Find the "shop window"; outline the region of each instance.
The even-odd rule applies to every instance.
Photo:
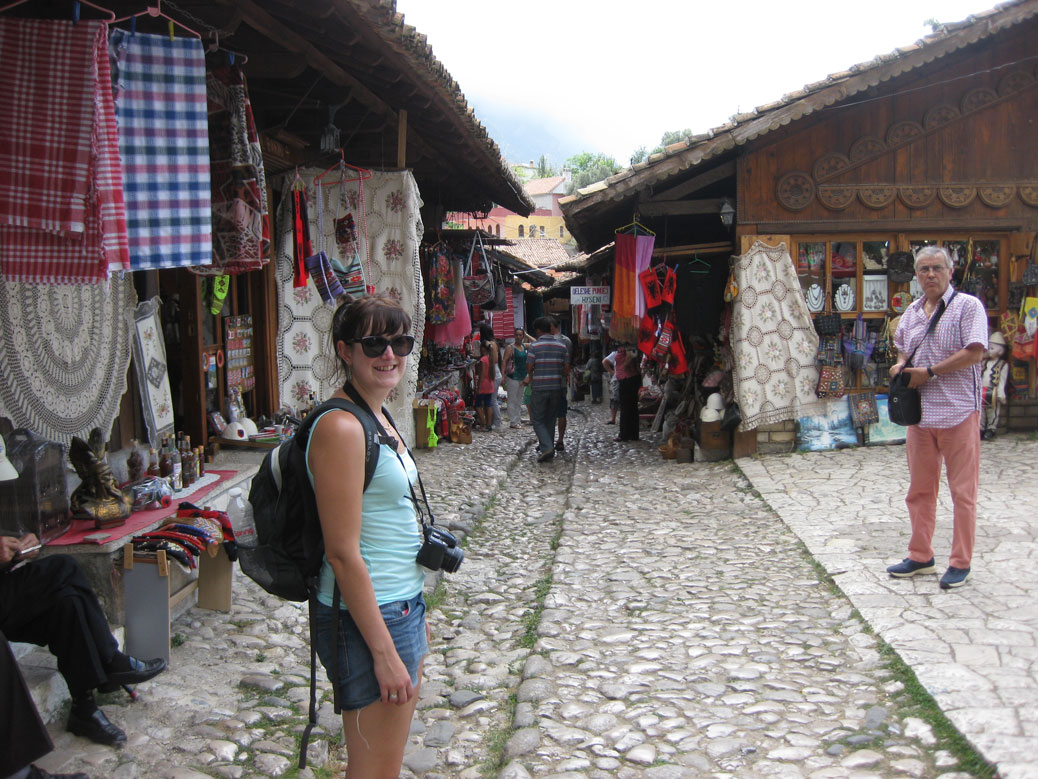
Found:
[[[524,239],[524,227],[521,223],[518,227],[518,238],[522,239],[523,237]]]
[[[560,225],[559,230],[559,237],[561,240],[564,236],[564,227]]]
[[[541,238],[545,238],[545,226],[541,225],[539,230]]]
[[[953,280],[957,288],[979,297],[992,317],[999,312],[1001,279],[999,274],[1002,240],[996,236],[942,235],[892,236],[807,236],[793,240],[796,271],[809,308],[813,315],[824,312],[841,314],[846,335],[858,314],[862,315],[869,332],[880,338],[888,317],[899,315],[922,291],[915,279],[903,282],[890,281],[888,274],[889,255],[897,251],[907,251],[914,255],[925,246],[941,246],[947,250],[953,261]],[[871,359],[862,372],[846,371],[845,382],[849,389],[886,387],[888,366]]]
[[[536,226],[537,225],[531,224],[529,227],[529,237],[531,238],[535,238],[537,237]]]
[[[501,227],[500,223],[496,223],[498,224],[495,224],[495,234],[498,239],[501,235]]]

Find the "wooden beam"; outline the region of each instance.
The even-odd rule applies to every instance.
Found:
[[[407,138],[408,116],[407,110],[401,109],[399,112],[397,132],[397,167],[401,169],[406,168],[407,156]]]
[[[306,58],[298,52],[285,53],[269,52],[262,57],[252,56],[246,66],[246,73],[250,79],[293,79],[304,72],[308,64]]]
[[[672,215],[719,214],[723,199],[719,198],[708,198],[710,199],[686,200],[655,202],[648,202],[640,204],[638,208],[640,214],[647,217],[652,217]]]
[[[707,254],[715,254],[733,250],[735,245],[731,242],[718,242],[714,243],[709,243],[682,245],[655,248],[653,252],[654,257],[664,257],[678,255],[698,253]]]
[[[689,194],[730,176],[734,176],[736,172],[736,161],[730,161],[696,176],[678,185],[654,194],[649,200],[653,202],[678,200]]]
[[[246,24],[284,48],[303,55],[309,64],[333,83],[351,88],[359,101],[382,113],[395,117],[396,113],[394,109],[336,63],[303,38],[284,25],[262,8],[253,0],[235,0],[235,4],[241,10]]]

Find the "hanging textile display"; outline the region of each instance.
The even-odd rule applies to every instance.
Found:
[[[412,318],[412,334],[417,339],[413,359],[409,360],[407,375],[386,403],[406,440],[413,443],[414,427],[411,403],[417,388],[417,356],[421,350],[425,321],[425,295],[418,250],[423,229],[420,215],[421,199],[411,171],[374,172],[369,180],[347,182],[345,198],[359,226],[359,248],[369,287],[396,298]],[[278,208],[277,286],[279,298],[279,338],[277,343],[281,402],[297,407],[312,391],[318,400],[326,398],[337,388],[337,365],[330,338],[333,306],[322,303],[313,285],[293,286],[295,247],[293,174],[282,176],[280,189],[286,193]],[[338,188],[333,181],[323,192],[324,225],[326,246],[335,240],[335,225],[339,196]],[[298,173],[313,204],[313,180],[322,171],[311,169]],[[317,230],[317,212],[312,208],[305,223]]]
[[[454,263],[454,304],[455,318],[445,324],[427,324],[426,331],[431,343],[441,346],[447,346],[460,347],[472,333],[472,322],[468,304],[464,292],[462,263],[458,261]]]
[[[266,183],[261,149],[244,76],[239,65],[211,69],[206,75],[212,210],[212,266],[194,266],[193,272],[206,275],[238,274],[261,268],[268,260],[270,233]]]
[[[734,390],[743,418],[738,430],[752,430],[761,425],[824,412],[824,404],[820,404],[815,394],[819,373],[815,363],[818,340],[792,260],[784,243],[772,248],[757,240],[747,253],[735,259],[733,269],[739,293],[733,304],[731,324],[731,341],[734,358]]]
[[[424,251],[424,265],[426,269],[427,309],[427,323],[435,325],[443,325],[455,319],[454,263],[447,245],[441,241]]]
[[[86,437],[95,426],[108,431],[119,412],[122,396],[126,390],[133,334],[133,317],[137,299],[130,274],[115,273],[105,284],[45,285],[0,280],[0,415],[10,418],[16,427],[26,427],[45,438],[69,445],[73,436]]]
[[[504,293],[506,304],[505,308],[501,310],[493,310],[490,314],[494,338],[503,340],[507,338],[514,338],[514,333],[515,327],[513,293],[512,288],[506,285],[502,285]]]
[[[212,213],[204,51],[200,39],[177,38],[112,29],[109,42],[122,161],[131,270],[140,270],[207,265],[212,263]]]
[[[613,304],[610,333],[613,340],[633,342],[636,337],[641,318],[646,311],[644,297],[637,276],[649,267],[655,239],[653,234],[621,233],[616,234]]]
[[[120,160],[107,47],[108,24],[97,21],[68,22],[1,18],[0,23],[0,266],[7,280],[52,284],[106,281],[109,271],[129,268],[122,167]]]
[[[360,253],[361,240],[358,236],[356,222],[348,201],[346,187],[348,180],[346,174],[346,166],[344,160],[340,162],[340,171],[336,215],[333,226],[337,254],[331,258],[332,265],[346,294],[356,297],[364,296],[367,291],[367,281]],[[358,205],[360,212],[364,214],[363,182],[366,171],[360,177]]]

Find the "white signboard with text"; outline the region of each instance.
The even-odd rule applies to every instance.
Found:
[[[570,305],[608,305],[610,302],[610,286],[574,286],[570,288]]]

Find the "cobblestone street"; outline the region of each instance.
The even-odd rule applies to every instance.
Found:
[[[685,465],[661,460],[653,440],[617,445],[603,407],[580,404],[571,411],[566,451],[549,464],[535,463],[530,428],[478,435],[474,443],[415,453],[440,523],[468,534],[466,560],[458,572],[428,586],[433,641],[403,775],[419,777],[743,777],[972,777],[915,710],[870,628],[854,611],[859,606],[832,585],[789,525],[790,502],[803,492],[798,470],[843,456],[877,457],[890,468],[903,466],[902,448],[847,452]],[[39,763],[51,771],[83,770],[95,777],[279,776],[294,769],[297,734],[307,714],[309,659],[305,606],[272,599],[239,574],[231,615],[193,609],[178,619],[171,670],[141,688],[141,701],[106,695],[101,704],[130,737],[123,751],[98,747],[64,732],[62,719],[51,724],[57,750]],[[311,746],[311,768],[317,775],[330,775],[345,759],[323,669],[319,669],[322,729]],[[870,568],[901,556],[907,520],[873,535],[883,551],[878,561],[858,550]],[[1033,656],[1021,647],[1015,675],[1021,691],[1034,684]],[[842,492],[847,503],[862,495],[833,480],[810,484],[818,520],[818,492]],[[1004,760],[1004,776],[1034,776],[1025,763]],[[970,603],[986,574],[979,572],[958,601]],[[1021,438],[1005,443],[1034,454],[1036,445]],[[842,587],[844,579],[823,554],[820,559]],[[886,512],[904,495],[895,484]],[[1019,734],[1037,737],[1022,715]],[[840,563],[853,565],[851,549]]]

